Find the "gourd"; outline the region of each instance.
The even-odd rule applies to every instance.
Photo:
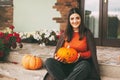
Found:
[[[62,59],[63,61],[63,62],[67,63],[71,63],[75,62],[78,58],[78,54],[76,50],[72,48],[61,47],[61,49],[60,47],[56,54],[56,56]]]
[[[39,57],[28,54],[27,54],[23,56],[22,59],[22,66],[27,69],[32,70],[40,69],[42,67],[43,63],[42,59]]]

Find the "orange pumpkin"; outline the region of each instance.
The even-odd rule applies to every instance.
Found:
[[[61,47],[57,52],[56,55],[57,56],[64,60],[65,63],[71,63],[75,62],[78,58],[78,54],[76,50],[72,48]]]
[[[23,56],[22,61],[22,66],[27,69],[31,70],[35,70],[41,68],[43,64],[42,59],[39,57],[27,54]]]

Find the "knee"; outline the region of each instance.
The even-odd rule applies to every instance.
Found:
[[[88,66],[90,65],[88,61],[81,61],[81,64]]]
[[[45,65],[53,64],[54,60],[53,58],[48,58],[47,60],[46,58]]]
[[[84,69],[90,71],[91,69],[90,63],[87,61],[82,61],[81,64],[83,65]]]
[[[89,70],[90,66],[90,63],[87,61],[82,61],[77,65],[85,68],[88,68]]]

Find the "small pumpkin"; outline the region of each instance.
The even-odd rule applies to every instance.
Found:
[[[31,70],[35,70],[41,68],[43,64],[43,62],[41,58],[39,57],[28,54],[27,54],[23,56],[22,59],[22,66],[27,69]]]
[[[76,50],[72,48],[61,47],[58,51],[57,50],[56,56],[60,57],[63,61],[64,60],[65,63],[71,63],[75,62],[78,58],[78,54]]]

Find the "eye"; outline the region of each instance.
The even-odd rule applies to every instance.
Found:
[[[77,20],[81,19],[79,18],[81,17],[76,17]]]
[[[73,17],[69,19],[71,20],[75,19],[73,18]]]

